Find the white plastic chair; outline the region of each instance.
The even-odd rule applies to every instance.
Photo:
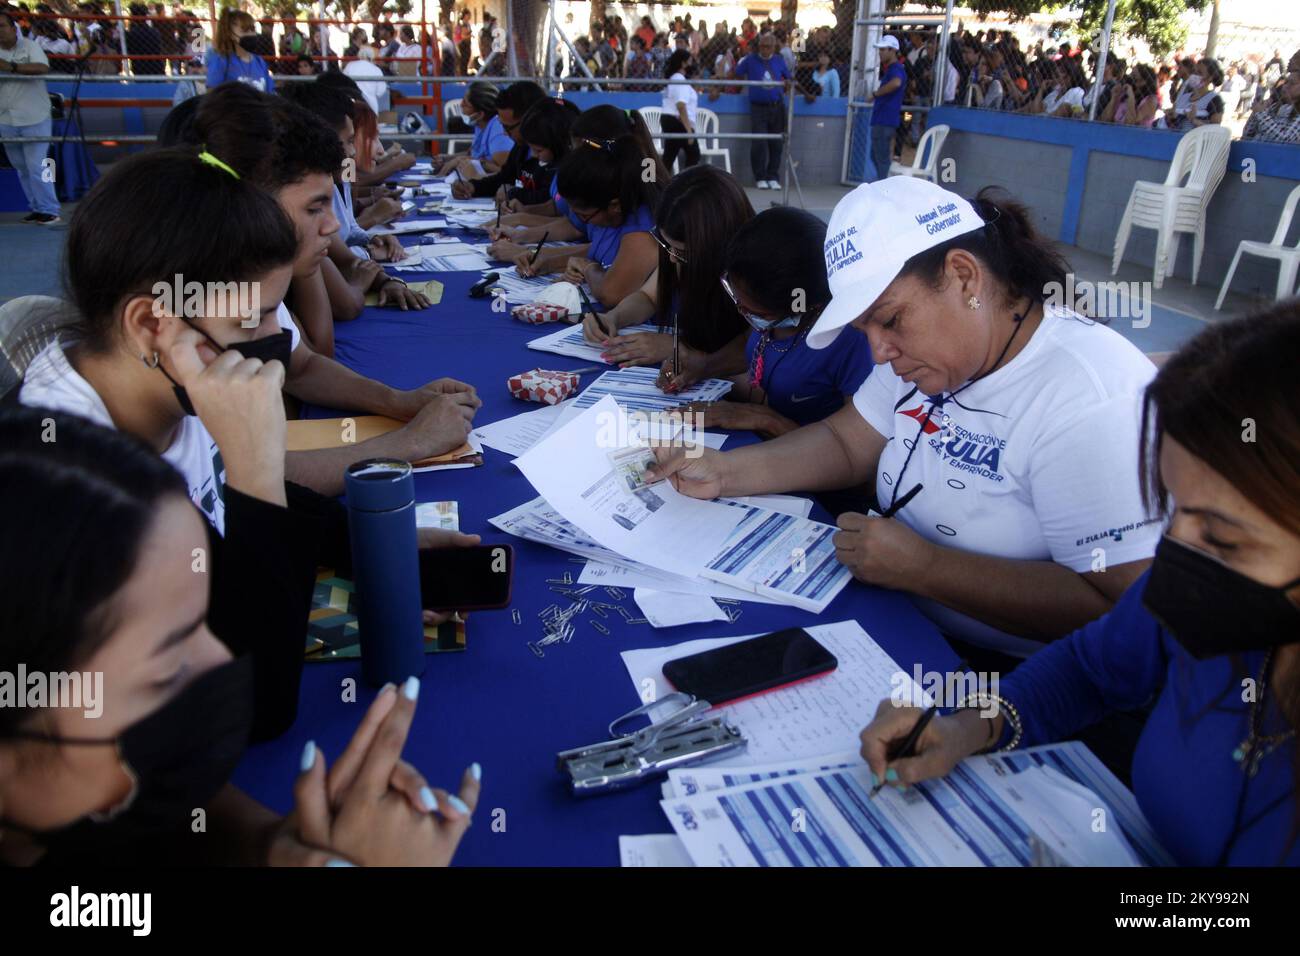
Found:
[[[725,170],[730,173],[732,168],[729,148],[721,146],[717,135],[720,131],[720,121],[717,113],[707,108],[697,108],[696,125],[696,131],[699,136],[697,140],[699,144],[702,157],[717,156],[722,158]]]
[[[655,148],[661,154],[663,153],[664,145],[660,135],[662,131],[661,120],[663,113],[662,107],[654,106],[646,106],[636,108],[646,123],[652,136]]]
[[[1220,309],[1230,285],[1242,253],[1279,260],[1279,273],[1275,299],[1280,300],[1291,296],[1296,286],[1296,279],[1300,266],[1300,237],[1294,245],[1288,247],[1284,244],[1290,229],[1300,197],[1300,186],[1296,186],[1290,193],[1285,203],[1272,239],[1268,242],[1242,240],[1239,244],[1216,301],[1215,310]]]
[[[30,362],[58,334],[58,330],[74,318],[76,312],[69,303],[61,299],[42,295],[29,295],[12,299],[0,306],[0,360],[0,396],[4,395],[21,381]]]
[[[901,175],[926,179],[937,184],[937,170],[939,155],[950,129],[948,125],[940,124],[928,128],[919,141],[912,165],[907,166],[891,160],[888,175]]]
[[[443,109],[444,115],[444,130],[449,130],[448,125],[451,118],[463,118],[461,107],[461,101],[457,99],[444,103]],[[458,145],[463,144],[468,145],[472,144],[472,139],[458,138],[444,141],[447,154],[455,153]]]
[[[1203,252],[1206,208],[1225,174],[1232,132],[1224,125],[1199,127],[1185,134],[1180,141],[1163,184],[1139,180],[1134,185],[1116,236],[1111,275],[1117,273],[1132,227],[1137,226],[1157,230],[1157,238],[1154,268],[1154,287],[1161,288],[1165,277],[1173,273],[1181,234],[1190,232],[1195,240],[1191,284],[1196,285]]]

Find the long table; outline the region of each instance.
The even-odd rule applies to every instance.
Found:
[[[469,614],[466,652],[429,655],[415,722],[403,755],[434,784],[454,792],[465,767],[478,760],[484,771],[481,803],[454,861],[458,865],[617,866],[619,834],[669,833],[671,829],[658,804],[658,785],[583,800],[572,798],[554,765],[557,751],[602,740],[610,721],[641,703],[619,655],[623,650],[854,619],[909,673],[918,662],[925,671],[952,670],[958,657],[906,596],[852,581],[821,616],[793,608],[745,602],[739,620],[657,630],[609,615],[606,637],[581,618],[571,642],[549,646],[540,659],[526,646],[543,632],[537,612],[565,596],[552,593],[545,581],[582,570],[567,554],[497,532],[486,519],[537,496],[508,455],[487,448],[481,468],[415,475],[418,501],[458,500],[461,530],[515,546],[516,561],[512,607],[520,611],[521,625],[513,624],[510,609]],[[421,312],[368,308],[356,321],[336,324],[336,358],[350,368],[396,387],[411,388],[445,375],[474,384],[483,403],[475,422],[488,423],[539,407],[513,398],[505,387],[508,376],[534,367],[573,369],[590,363],[526,349],[526,342],[557,327],[527,325],[466,294],[479,273],[402,273],[409,281],[435,277],[445,285],[441,303]],[[306,664],[297,721],[283,737],[251,748],[236,773],[235,783],[279,813],[292,810],[292,786],[304,744],[313,739],[331,763],[342,752],[375,692],[362,682],[357,660]],[[344,702],[344,681],[356,679],[356,702]],[[726,448],[757,439],[735,433]],[[349,410],[312,409],[311,414],[346,414]],[[817,506],[812,515],[825,522],[829,516]],[[583,387],[599,373],[583,374]]]

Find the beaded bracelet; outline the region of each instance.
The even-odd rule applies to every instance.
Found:
[[[956,705],[955,710],[970,709],[986,709],[989,703],[995,704],[1011,723],[1014,731],[1012,738],[1006,745],[993,751],[985,750],[979,752],[1002,752],[1014,749],[1022,738],[1023,727],[1019,714],[1013,704],[1001,697],[996,695],[981,692],[961,699]]]

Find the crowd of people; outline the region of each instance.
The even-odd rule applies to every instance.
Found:
[[[950,38],[946,64],[938,65],[938,36],[934,30],[903,31],[894,38],[897,51],[881,60],[897,61],[904,72],[906,105],[930,105],[936,81],[942,84],[940,102],[953,105],[1095,121],[1157,129],[1186,130],[1199,126],[1245,120],[1241,138],[1300,144],[1300,52],[1285,61],[1278,49],[1269,56],[1251,55],[1231,63],[1179,51],[1169,58],[1138,62],[1135,49],[1125,58],[1113,49],[1106,58],[1099,90],[1096,84],[1100,55],[1068,43],[1047,47],[1042,40],[1025,49],[1014,31],[983,30],[970,32],[959,25]],[[919,112],[903,137],[915,142],[922,125]]]

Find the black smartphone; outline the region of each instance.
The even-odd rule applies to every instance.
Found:
[[[488,293],[491,286],[500,279],[500,274],[496,272],[491,272],[486,275],[471,287],[468,293],[470,297],[477,298],[485,297]]]
[[[504,608],[511,603],[514,556],[513,548],[508,545],[481,545],[467,548],[422,549],[419,553],[422,605],[426,610],[445,611],[466,611]]]
[[[663,666],[664,675],[676,690],[686,692],[715,705],[737,700],[827,673],[838,667],[837,659],[802,628],[791,628],[671,661]]]

